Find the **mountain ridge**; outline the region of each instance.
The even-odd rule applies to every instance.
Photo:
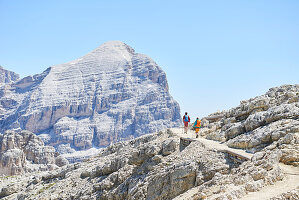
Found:
[[[4,69],[0,64],[0,86],[2,86],[4,84],[10,83],[18,80],[20,77],[17,73]]]
[[[135,137],[141,134],[155,132],[162,128],[172,127],[178,125],[180,120],[180,112],[178,103],[170,96],[165,72],[148,56],[136,53],[131,47],[120,41],[110,41],[100,46],[94,50],[76,60],[50,67],[41,74],[26,77],[13,84],[8,85],[6,91],[2,87],[3,94],[0,98],[4,101],[13,101],[12,105],[2,107],[5,111],[0,122],[0,130],[17,129],[28,130],[39,135],[45,143],[57,147],[61,144],[70,143],[73,149],[80,150],[87,149],[93,146],[103,147],[122,138]]]

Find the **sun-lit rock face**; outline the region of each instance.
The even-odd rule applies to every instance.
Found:
[[[116,143],[102,149],[98,155],[82,162],[67,165],[48,172],[32,173],[14,177],[4,178],[0,183],[0,196],[9,199],[19,198],[32,200],[39,199],[112,199],[118,200],[149,199],[153,200],[170,199],[207,199],[211,200],[222,199],[237,199],[245,195],[249,192],[258,192],[263,186],[272,185],[284,177],[278,163],[281,152],[277,151],[263,151],[253,155],[252,160],[237,164],[234,162],[235,158],[231,158],[225,152],[215,149],[202,140],[193,142],[181,151],[179,147],[180,139],[178,134],[181,130],[175,129],[165,131],[154,134],[148,134],[135,139]],[[185,192],[190,193],[184,196]]]
[[[0,86],[4,84],[10,83],[18,80],[19,79],[19,75],[14,72],[6,70],[1,66],[0,67]]]
[[[241,102],[240,106],[226,111],[215,113],[202,119],[202,126],[199,133],[202,137],[196,138],[195,131],[189,130],[187,135],[179,128],[166,129],[157,133],[144,135],[134,139],[117,142],[99,150],[96,156],[46,172],[36,172],[13,177],[2,177],[0,184],[0,198],[15,199],[106,199],[124,200],[143,199],[151,200],[172,199],[176,200],[185,199],[205,199],[209,200],[230,199],[269,199],[298,199],[299,150],[298,123],[298,85],[285,85],[280,87],[270,89],[266,94]],[[76,122],[64,117],[56,126],[63,130]],[[71,152],[67,143],[63,149],[67,152]],[[209,140],[204,138],[219,140],[222,142]],[[81,154],[81,150],[74,153]],[[255,153],[244,152],[248,150]]]
[[[299,166],[299,84],[294,85],[285,85],[278,87],[271,88],[266,94],[244,101],[241,101],[240,105],[227,111],[212,114],[202,120],[203,124],[201,131],[201,135],[209,139],[225,142],[230,147],[244,149],[246,149],[252,152],[257,152],[264,148],[274,149],[276,148],[282,151],[281,161],[286,164],[291,164],[295,166]]]
[[[28,131],[23,131],[17,132],[9,130],[11,131],[5,131],[4,135],[0,134],[0,175],[13,175],[22,174],[26,172],[42,171],[51,170],[63,165],[68,164],[68,161],[60,156],[53,147],[49,146],[45,146],[43,141],[39,137],[32,133]]]
[[[178,103],[170,96],[165,73],[152,59],[145,55],[136,53],[130,46],[118,41],[112,41],[106,43],[84,56],[71,62],[51,67],[40,74],[26,77],[19,81],[0,88],[1,111],[0,126],[1,131],[17,128],[28,130],[39,135],[46,143],[58,147],[62,144],[70,144],[72,149],[81,150],[90,148],[94,146],[99,147],[106,146],[115,141],[154,132],[165,128],[178,126],[180,121],[180,111]]]

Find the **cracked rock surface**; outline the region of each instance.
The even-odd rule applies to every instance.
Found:
[[[278,164],[282,154],[279,150],[272,151],[265,150],[255,154],[251,160],[236,165],[225,153],[206,146],[199,141],[194,141],[182,151],[179,150],[179,137],[168,130],[160,133],[146,135],[133,140],[116,143],[102,150],[100,154],[83,162],[66,165],[48,172],[32,173],[27,173],[21,176],[9,177],[2,177],[1,184],[2,190],[0,194],[7,199],[108,199],[173,199],[193,188],[197,188],[197,192],[193,196],[193,198],[223,199],[227,198],[236,199],[250,192],[257,191],[263,187],[283,179],[283,174]]]
[[[68,161],[57,153],[53,147],[49,146],[45,146],[43,142],[39,137],[32,133],[28,131],[22,131],[18,132],[12,131],[7,131],[2,135],[0,135],[0,174],[9,176],[14,175],[37,171],[43,171],[52,170],[61,166],[68,164]]]
[[[170,96],[165,72],[149,57],[135,52],[133,48],[119,41],[110,41],[102,45],[86,55],[71,62],[50,67],[40,74],[29,76],[15,82],[6,84],[0,88],[0,132],[11,129],[20,129],[30,131],[40,136],[47,145],[53,146],[62,153],[89,149],[93,147],[104,147],[114,142],[155,132],[167,128],[179,126],[180,122],[180,109],[178,103]]]
[[[257,152],[265,148],[270,149],[280,149],[283,153],[280,161],[286,164],[291,164],[295,166],[299,166],[299,142],[298,138],[299,130],[299,84],[295,85],[285,85],[278,87],[272,88],[265,94],[245,101],[241,101],[240,105],[227,111],[220,112],[212,114],[203,119],[203,127],[201,131],[201,135],[206,138],[223,142],[230,147],[244,149],[253,152]]]

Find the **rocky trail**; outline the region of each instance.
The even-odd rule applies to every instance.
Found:
[[[220,143],[216,141],[210,140],[200,137],[196,138],[196,135],[194,131],[189,131],[187,134],[183,133],[182,128],[175,128],[171,129],[173,132],[182,138],[189,138],[193,140],[199,141],[204,144],[207,148],[213,148],[219,151],[226,152],[237,155],[238,156],[246,158],[246,160],[250,160],[253,154],[247,152],[241,149],[237,149],[228,147],[226,144]]]
[[[250,192],[239,200],[266,200],[271,199],[278,196],[283,195],[299,187],[299,168],[284,164],[280,162],[279,166],[282,171],[285,175],[282,181],[275,182],[273,185],[269,185],[264,187],[260,190],[256,192]],[[170,130],[179,136],[184,139],[191,139],[196,141],[200,141],[202,143],[208,148],[216,149],[218,151],[225,151],[229,153],[231,152],[240,156],[248,158],[250,160],[254,154],[248,153],[244,150],[240,149],[229,148],[226,144],[220,143],[216,141],[210,140],[200,137],[196,138],[195,132],[189,130],[187,134],[183,133],[183,128],[174,128]],[[181,200],[179,199],[189,200],[194,199],[193,196],[198,193],[199,187],[195,187],[176,197],[174,200]]]
[[[299,187],[299,168],[287,165],[280,163],[279,165],[282,171],[285,175],[284,179],[281,181],[276,182],[272,185],[267,185],[269,186],[264,187],[259,191],[250,193],[240,199],[243,200],[257,200],[255,199],[263,200],[270,199],[286,193]]]

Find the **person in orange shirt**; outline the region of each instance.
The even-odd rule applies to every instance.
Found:
[[[198,138],[198,133],[201,126],[201,120],[199,120],[198,116],[196,120],[197,121],[195,121],[193,126],[195,129],[196,134],[196,138]]]

